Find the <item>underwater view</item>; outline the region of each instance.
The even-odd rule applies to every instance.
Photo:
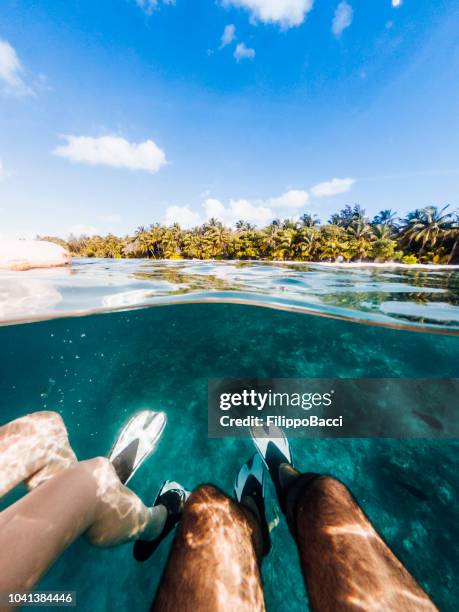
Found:
[[[155,453],[138,471],[129,485],[147,503],[151,503],[163,479],[175,479],[190,489],[201,483],[214,483],[231,495],[238,468],[254,452],[251,440],[207,438],[207,381],[211,378],[459,378],[459,271],[454,269],[350,268],[300,264],[125,260],[119,261],[74,259],[71,268],[0,273],[0,369],[0,399],[2,423],[36,410],[56,410],[61,414],[68,429],[71,444],[80,460],[107,454],[121,427],[134,412],[145,407],[167,413],[167,426]],[[457,440],[410,439],[291,439],[295,465],[302,470],[332,474],[348,486],[381,535],[442,611],[459,609],[457,578],[457,495],[459,480],[457,469]],[[111,549],[96,549],[81,539],[71,546],[42,579],[37,589],[78,591],[78,609],[95,611],[148,610],[166,562],[172,537],[144,565],[134,561],[130,544]],[[305,592],[296,549],[278,508],[270,482],[267,503],[268,518],[272,525],[272,549],[262,564],[267,610],[275,612],[305,609]],[[2,499],[1,510],[26,491],[24,487]]]

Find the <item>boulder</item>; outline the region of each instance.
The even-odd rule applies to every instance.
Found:
[[[34,268],[47,268],[68,265],[71,260],[71,255],[61,246],[51,242],[36,240],[0,240],[0,269],[20,271],[27,270]]]

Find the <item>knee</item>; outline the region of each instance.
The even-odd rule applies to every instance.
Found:
[[[93,472],[97,472],[104,476],[109,477],[113,474],[116,474],[115,470],[112,464],[107,457],[99,456],[87,460],[81,461],[80,464],[82,466],[87,470]]]
[[[54,411],[37,411],[22,418],[32,423],[41,430],[57,432],[65,432],[67,435],[67,430],[61,415]]]
[[[65,427],[64,422],[61,415],[54,411],[38,411],[29,415],[35,419],[42,422],[46,422],[53,425],[57,427]]]
[[[114,467],[108,458],[100,456],[87,460],[79,462],[80,469],[91,475],[97,483],[100,490],[107,490],[115,486],[120,486],[120,481]]]
[[[216,487],[209,484],[204,484],[196,488],[189,498],[186,504],[180,527],[181,538],[185,546],[191,549],[205,548],[212,549],[216,542],[224,541],[232,533],[237,538],[240,534],[239,527],[246,527],[246,519],[234,501]]]
[[[355,506],[356,503],[349,489],[341,482],[335,478],[324,475],[314,479],[306,489],[303,498],[303,503],[311,510],[314,508],[323,512],[327,511],[334,512],[338,509],[344,513]]]
[[[347,491],[347,487],[343,483],[337,479],[331,476],[326,475],[322,475],[312,481],[311,486],[315,488],[317,492],[321,492],[329,496],[333,496],[337,495],[342,494],[343,491]]]
[[[67,430],[61,415],[53,411],[38,411],[18,418],[5,425],[2,430],[18,435],[25,438],[29,436],[37,437],[45,439],[49,442],[58,438],[67,437]]]
[[[190,506],[196,503],[199,504],[208,503],[210,504],[216,501],[220,501],[227,498],[227,496],[215,486],[210,484],[202,484],[197,487],[192,493],[188,501]]]
[[[199,486],[193,491],[188,500],[185,507],[185,517],[192,522],[197,521],[201,523],[224,521],[226,516],[233,513],[235,502],[219,489],[213,485],[208,484],[204,484]]]

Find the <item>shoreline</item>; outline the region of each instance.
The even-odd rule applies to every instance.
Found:
[[[170,262],[231,263],[251,263],[256,264],[264,263],[280,265],[284,264],[293,265],[308,265],[321,266],[331,268],[359,268],[363,267],[376,268],[392,268],[413,269],[438,270],[459,270],[459,264],[424,264],[420,263],[412,264],[406,264],[399,262],[326,262],[310,261],[288,260],[248,259],[208,259],[186,258],[174,258],[166,259],[125,257],[121,258],[93,258],[81,257],[73,255],[71,259],[102,259],[108,261],[134,261],[157,262]]]
[[[279,263],[303,263],[309,265],[317,265],[329,267],[352,268],[364,267],[381,268],[393,268],[412,269],[416,268],[434,270],[440,269],[445,270],[459,270],[459,264],[424,264],[420,263],[412,264],[406,264],[399,262],[314,262],[310,261],[306,262],[301,262],[293,261],[291,262],[276,262]]]

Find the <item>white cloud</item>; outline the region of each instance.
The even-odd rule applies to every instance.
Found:
[[[278,197],[270,199],[266,202],[271,206],[275,207],[296,208],[300,208],[306,205],[309,200],[309,195],[306,191],[302,190],[290,190]]]
[[[332,31],[335,36],[339,37],[345,29],[351,25],[353,18],[353,7],[345,1],[340,2],[336,8],[332,24]]]
[[[349,191],[355,182],[355,179],[351,178],[337,179],[339,178],[333,178],[331,181],[319,183],[311,188],[311,193],[316,197],[325,197],[332,196],[347,192]]]
[[[244,199],[230,199],[228,206],[226,206],[220,201],[214,198],[205,199],[204,206],[206,219],[215,218],[229,225],[234,225],[236,221],[241,219],[258,225],[267,223],[277,216],[276,211],[282,212],[279,209],[297,209],[303,207],[309,201],[309,196],[307,192],[300,190],[290,190],[280,196],[264,200],[258,199],[254,200]]]
[[[213,218],[217,218],[221,221],[227,221],[226,216],[226,211],[224,205],[218,200],[214,198],[207,198],[203,205],[205,209],[207,219]]]
[[[66,158],[73,162],[78,162],[93,165],[103,165],[121,168],[128,168],[134,170],[144,170],[155,174],[166,162],[165,153],[151,140],[147,140],[141,143],[132,143],[121,137],[112,136],[94,137],[65,135],[66,144],[54,148],[53,154]]]
[[[221,37],[220,49],[225,47],[230,44],[235,40],[236,36],[235,31],[236,33],[236,29],[234,24],[230,24],[225,26],[223,33]]]
[[[266,200],[257,200],[241,199],[235,200],[231,199],[226,207],[218,200],[211,198],[207,199],[204,204],[207,219],[214,217],[222,221],[231,225],[240,219],[257,224],[267,223],[277,216],[277,211],[285,208],[296,209],[304,206],[309,201],[309,195],[303,191],[292,190],[276,198],[270,198]]]
[[[171,4],[175,4],[175,0],[135,0],[137,5],[145,11],[150,16],[160,3],[162,3],[167,5]]]
[[[188,229],[200,224],[202,221],[200,214],[194,211],[187,206],[171,206],[166,209],[164,220],[165,225],[171,225],[178,222],[182,228]]]
[[[263,224],[269,221],[273,218],[273,212],[269,207],[251,201],[246,199],[230,200],[229,204],[226,208],[220,201],[213,199],[208,199],[204,204],[207,219],[214,217],[229,225],[233,225],[240,219],[256,224]]]
[[[268,207],[260,203],[244,199],[234,200],[230,200],[228,205],[226,206],[220,201],[214,198],[207,198],[202,205],[203,209],[203,213],[196,212],[187,206],[171,206],[166,209],[164,220],[165,224],[170,225],[176,222],[180,224],[183,228],[190,228],[203,223],[212,218],[216,219],[227,225],[231,226],[241,219],[258,225],[262,225],[272,220],[275,216],[274,212]]]
[[[226,204],[215,198],[208,197],[205,192],[201,195],[206,198],[202,205],[202,213],[193,210],[187,206],[171,206],[166,209],[165,218],[165,223],[169,225],[176,222],[187,228],[201,224],[207,220],[214,218],[229,226],[233,226],[239,220],[244,220],[259,226],[265,225],[278,216],[285,214],[285,209],[296,210],[306,205],[309,200],[309,194],[305,191],[291,189],[280,196],[266,199],[232,199]]]
[[[22,78],[23,67],[14,48],[6,41],[0,39],[0,81],[3,85],[3,89],[4,93],[19,96],[31,95],[33,92],[25,83]]]
[[[392,0],[392,6],[395,8],[400,7],[402,5],[402,1],[404,0]]]
[[[242,200],[231,200],[229,206],[234,224],[237,220],[242,219],[257,224],[261,224],[269,222],[273,217],[273,211],[268,207],[261,205],[254,204],[248,200],[240,199]]]
[[[6,174],[3,163],[0,159],[0,181],[4,179],[6,175]]]
[[[304,21],[306,14],[312,9],[314,0],[222,0],[224,6],[232,6],[245,9],[249,11],[252,22],[274,23],[279,25],[284,29],[301,25]]]
[[[239,62],[243,59],[252,59],[254,58],[256,53],[254,49],[246,46],[245,43],[239,43],[236,47],[234,54],[235,59]]]

